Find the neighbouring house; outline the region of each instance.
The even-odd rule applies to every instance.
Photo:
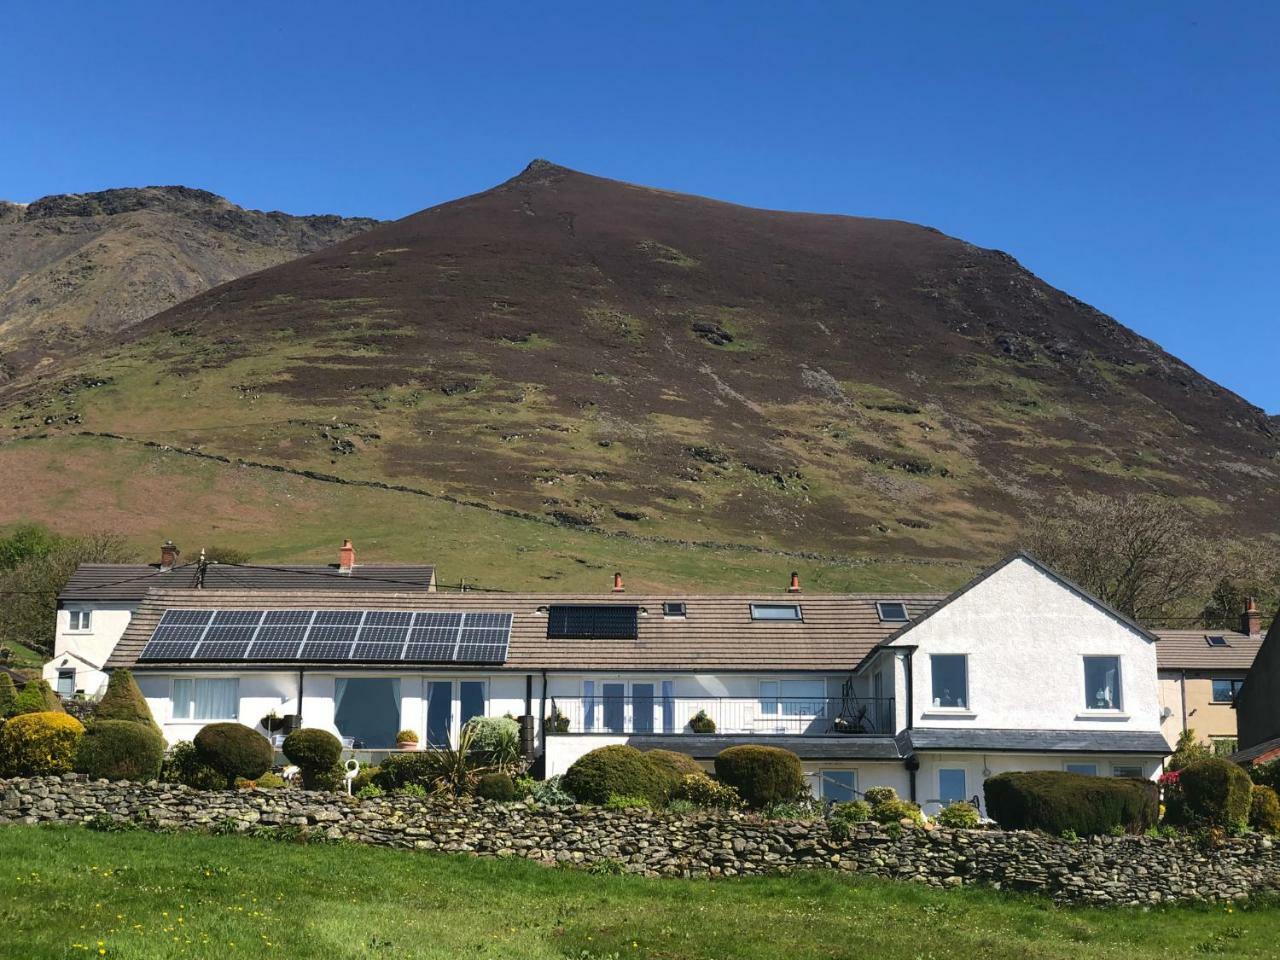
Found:
[[[872,785],[891,785],[932,812],[945,802],[982,797],[981,781],[995,771],[1019,769],[1073,770],[1107,776],[1155,777],[1170,748],[1162,733],[1155,637],[1024,554],[1014,554],[951,596],[805,595],[796,579],[784,593],[741,595],[627,594],[619,576],[607,594],[440,593],[257,589],[152,589],[140,604],[105,667],[131,668],[170,742],[189,739],[207,722],[233,720],[264,729],[273,716],[332,730],[354,750],[393,749],[397,730],[413,729],[425,745],[453,744],[466,720],[479,715],[526,717],[539,767],[546,776],[563,773],[582,753],[613,742],[683,751],[707,765],[728,745],[765,742],[784,746],[800,755],[815,795],[841,801]]]
[[[1280,760],[1280,617],[1275,617],[1249,672],[1246,681],[1236,695],[1235,704],[1238,727],[1238,752],[1231,758],[1237,762],[1249,764]]]
[[[344,540],[336,565],[230,565],[197,561],[181,564],[181,550],[170,540],[162,544],[158,564],[80,564],[57,596],[54,657],[43,665],[42,676],[63,697],[98,695],[105,686],[107,677],[103,667],[148,592],[157,587],[205,590],[239,589],[302,590],[317,592],[361,591],[366,592],[430,592],[435,590],[435,568],[430,565],[357,565],[351,540]]]
[[[1180,734],[1187,729],[1194,730],[1200,742],[1214,745],[1218,753],[1229,754],[1236,749],[1238,713],[1233,709],[1234,701],[1262,644],[1261,616],[1255,599],[1249,598],[1242,612],[1240,630],[1156,630],[1160,640],[1157,649],[1163,722],[1162,729],[1170,743],[1176,743]]]

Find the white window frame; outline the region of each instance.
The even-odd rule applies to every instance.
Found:
[[[88,633],[92,632],[92,610],[80,609],[68,609],[68,632],[73,633]]]
[[[1144,772],[1144,766],[1140,763],[1113,763],[1111,766],[1111,777],[1132,777],[1140,779],[1145,779]],[[1123,771],[1136,771],[1136,773],[1123,772]]]
[[[182,677],[172,677],[170,681],[170,719],[176,722],[205,724],[209,723],[239,721],[239,677],[195,676],[184,676]],[[195,684],[203,682],[213,682],[232,683],[234,691],[232,701],[235,705],[233,715],[228,717],[220,717],[198,718],[194,716],[183,716],[178,713],[177,685],[182,682],[192,682],[191,711],[194,715],[196,701]]]
[[[582,716],[580,721],[584,732],[600,735],[632,735],[634,731],[634,687],[636,683],[653,686],[654,720],[654,734],[664,734],[661,712],[667,696],[663,691],[664,684],[670,684],[671,693],[673,734],[681,732],[683,723],[676,711],[677,701],[681,699],[675,692],[676,685],[674,676],[613,677],[596,675],[582,678],[579,685]],[[603,689],[604,684],[622,684],[624,688],[623,699],[623,734],[614,734],[604,726]],[[713,697],[708,697],[708,707],[712,706]],[[590,712],[590,726],[588,730],[588,716]],[[588,683],[592,692],[588,693]]]
[[[1063,768],[1065,772],[1073,772],[1095,777],[1099,775],[1099,766],[1096,762],[1078,761],[1064,761]],[[1087,768],[1091,768],[1091,772],[1081,769],[1077,769],[1073,770],[1072,768]]]
[[[943,653],[930,654],[930,663],[929,680],[930,686],[926,712],[943,713],[952,713],[960,715],[972,715],[972,702],[970,694],[970,672],[968,666],[969,655],[965,653]],[[934,674],[933,670],[934,660],[939,657],[958,658],[962,660],[964,667],[964,693],[962,706],[945,706],[934,703],[938,698],[934,696]]]
[[[883,622],[894,623],[906,623],[910,622],[910,616],[905,602],[901,601],[877,601],[876,604],[878,619]],[[885,606],[890,606],[901,607],[903,615],[901,618],[895,617],[886,617],[885,612]]]
[[[423,747],[428,745],[429,710],[430,706],[430,683],[450,683],[450,693],[449,742],[453,745],[457,744],[464,724],[461,717],[462,707],[461,684],[465,682],[479,682],[482,686],[482,713],[477,716],[490,717],[490,684],[487,678],[461,676],[427,676],[422,679],[420,693],[421,713],[418,731]],[[387,677],[401,679],[401,723],[405,724],[406,716],[403,706],[405,679],[401,674],[360,674],[355,676],[374,678]]]
[[[1123,716],[1126,699],[1124,689],[1125,673],[1122,656],[1115,654],[1100,654],[1082,654],[1081,665],[1081,674],[1084,685],[1084,714]],[[1089,660],[1115,660],[1116,669],[1116,689],[1114,693],[1114,705],[1109,707],[1097,707],[1092,705],[1093,693],[1088,686],[1088,664]]]
[[[76,676],[76,672],[75,668],[59,668],[57,672],[55,692],[64,699],[68,699],[74,696],[75,692]],[[65,694],[62,689],[62,680],[69,676],[70,678],[70,691]]]

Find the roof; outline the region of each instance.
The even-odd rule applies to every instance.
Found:
[[[914,727],[897,734],[904,753],[940,750],[968,750],[990,752],[1132,753],[1165,756],[1173,751],[1159,731],[1071,730],[1038,730],[971,728],[940,728]]]
[[[205,568],[203,589],[245,589],[329,591],[334,590],[367,592],[384,591],[406,592],[431,589],[435,579],[435,567],[431,565],[356,565],[350,574],[341,573],[336,565],[300,565],[278,566],[240,565],[210,563]],[[157,564],[80,564],[59,593],[58,601],[90,601],[139,602],[154,588],[195,589],[199,566],[193,562],[162,571]]]
[[[900,760],[901,756],[897,742],[893,736],[783,736],[770,734],[766,739],[756,736],[712,735],[693,735],[692,734],[631,736],[626,743],[641,750],[666,749],[687,754],[697,759],[712,759],[722,750],[732,746],[764,743],[789,750],[804,760]]]
[[[1235,763],[1243,765],[1250,765],[1256,763],[1264,763],[1280,759],[1280,738],[1275,738],[1232,753],[1228,759]]]
[[[1264,641],[1261,635],[1252,636],[1235,631],[1212,629],[1186,630],[1157,630],[1159,642],[1156,647],[1158,669],[1179,669],[1248,671]],[[1206,640],[1206,636],[1223,636],[1228,646],[1210,646]]]
[[[918,616],[939,598],[880,595],[697,595],[428,593],[293,591],[207,590],[152,590],[142,602],[106,665],[108,669],[133,665],[166,609],[331,609],[485,611],[513,613],[513,624],[507,662],[494,670],[618,670],[637,671],[756,670],[828,672],[847,671],[898,624],[879,620],[876,601],[903,600],[910,616]],[[547,639],[547,616],[537,608],[560,603],[637,605],[648,612],[639,618],[636,639]],[[751,620],[750,603],[800,603],[804,621]],[[663,618],[662,602],[676,600],[686,603],[686,618]],[[298,661],[285,664],[254,663],[251,668],[298,669]],[[246,663],[221,664],[245,670]],[[220,666],[201,662],[200,669]],[[413,665],[410,669],[429,669],[428,665]]]

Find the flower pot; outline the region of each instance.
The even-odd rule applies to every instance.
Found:
[[[402,751],[416,751],[419,747],[418,742],[411,741],[397,742],[397,748]]]

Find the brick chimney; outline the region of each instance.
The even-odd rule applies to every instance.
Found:
[[[1261,615],[1258,609],[1256,598],[1248,597],[1245,601],[1245,606],[1242,614],[1241,631],[1250,636],[1258,636],[1262,634],[1261,623]]]
[[[793,571],[790,576],[790,583],[787,589],[787,593],[792,594],[797,594],[801,593],[801,588],[798,573]]]
[[[355,566],[355,552],[350,538],[345,538],[339,552],[339,573],[350,574]]]
[[[161,571],[168,571],[173,569],[177,564],[181,550],[170,540],[166,540],[161,547],[159,567]]]
[[[622,576],[620,572],[616,572],[614,575],[612,593],[621,593],[625,592],[625,589]]]

